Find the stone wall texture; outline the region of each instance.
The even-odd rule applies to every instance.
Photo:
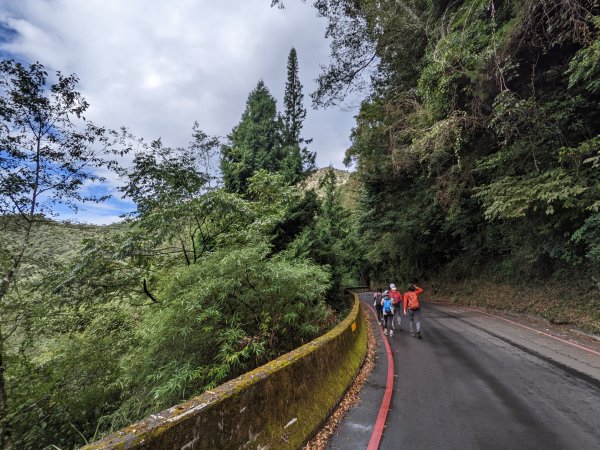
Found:
[[[296,449],[301,447],[320,427],[351,384],[365,358],[367,347],[367,332],[363,308],[355,294],[353,307],[347,318],[328,333],[293,351],[197,397],[149,417],[84,448],[88,450],[111,449],[278,449]]]

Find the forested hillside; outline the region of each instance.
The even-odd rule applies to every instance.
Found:
[[[83,119],[89,104],[77,90],[77,75],[49,75],[42,63],[24,65],[11,59],[0,61],[0,385],[0,447],[7,449],[75,448],[216,386],[297,347],[328,331],[349,306],[343,287],[356,284],[351,247],[356,245],[349,213],[342,203],[335,170],[325,170],[313,189],[303,183],[314,170],[314,154],[301,134],[305,112],[296,54],[293,48],[288,59],[284,109],[281,113],[263,81],[250,93],[239,123],[225,139],[208,135],[195,123],[188,147],[169,147],[159,139],[147,142],[125,130],[110,130]],[[78,209],[83,203],[106,201],[105,190],[84,188],[105,182],[98,169],[117,172],[123,183],[117,190],[136,204],[123,223],[106,227],[69,224],[54,220],[62,209]],[[221,161],[222,183],[210,164],[217,158]]]
[[[346,305],[342,287],[352,284],[426,281],[427,295],[539,313],[553,320],[577,323],[597,332],[600,327],[600,8],[596,0],[315,0],[312,5],[327,22],[332,54],[311,97],[317,107],[361,100],[345,161],[357,169],[350,175],[327,169],[314,179],[315,151],[302,133],[306,112],[296,50],[290,49],[282,109],[262,79],[249,94],[239,121],[226,137],[211,136],[194,124],[188,147],[171,147],[160,139],[148,141],[125,129],[114,131],[85,119],[89,104],[77,89],[77,75],[51,74],[39,63],[27,65],[11,60],[0,61],[0,441],[5,448],[73,448],[217,385],[296,347],[331,328]],[[120,193],[136,204],[124,224],[116,227],[65,227],[51,220],[63,209],[106,200],[103,190],[84,190],[103,183],[106,170],[121,176]],[[211,164],[217,158],[221,164],[219,177]]]
[[[340,102],[349,94],[364,96],[346,159],[356,163],[361,184],[359,236],[370,273],[376,280],[408,280],[413,277],[445,276],[448,281],[478,276],[515,283],[543,280],[569,280],[569,288],[598,297],[600,265],[600,84],[599,6],[596,1],[509,1],[487,0],[445,1],[431,0],[383,1],[326,0],[313,2],[319,13],[328,19],[332,61],[322,74],[312,101],[325,106]]]

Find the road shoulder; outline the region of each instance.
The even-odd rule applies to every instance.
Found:
[[[464,306],[437,302],[429,302],[431,306],[464,322],[469,325],[511,344],[521,349],[594,379],[600,382],[600,342],[568,327],[549,323],[543,320],[504,312],[500,312],[479,307]]]
[[[327,449],[336,450],[365,450],[368,446],[375,426],[386,387],[387,373],[387,357],[383,338],[371,307],[371,299],[369,294],[361,295],[369,321],[372,325],[373,339],[369,341],[374,345],[374,364],[371,372],[365,381],[364,385],[358,394],[358,400],[354,406],[346,412],[341,420],[336,424],[335,429],[327,445]]]

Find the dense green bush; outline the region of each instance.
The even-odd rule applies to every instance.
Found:
[[[335,316],[328,303],[337,303],[332,284],[339,290],[343,273],[339,262],[331,257],[342,252],[329,247],[319,250],[325,241],[336,242],[326,234],[350,225],[334,219],[345,219],[332,186],[329,200],[319,201],[315,194],[287,185],[283,176],[260,171],[249,180],[248,199],[216,189],[187,201],[183,195],[143,211],[134,222],[115,228],[93,228],[69,256],[45,273],[33,271],[28,283],[21,281],[19,295],[30,294],[32,307],[38,305],[38,314],[6,342],[6,378],[11,409],[10,419],[12,439],[17,448],[38,448],[49,444],[69,449],[195,395],[256,367],[315,338],[335,324]],[[322,250],[328,265],[320,265],[297,251],[306,244],[311,254]],[[297,216],[305,205],[313,205],[312,214]],[[324,241],[306,241],[306,236],[317,235]],[[189,234],[201,217],[202,227]],[[56,230],[63,230],[59,224],[47,223]],[[51,241],[41,246],[50,251]]]
[[[486,273],[496,278],[528,280],[576,276],[591,288],[596,282],[598,238],[595,227],[600,196],[598,168],[600,128],[598,5],[583,2],[462,0],[455,2],[415,0],[401,3],[365,1],[359,4],[342,0],[328,0],[314,4],[329,21],[334,62],[321,76],[319,94],[324,98],[335,98],[348,84],[339,73],[348,68],[364,70],[363,61],[374,51],[372,89],[360,109],[346,161],[356,163],[362,183],[360,235],[374,278],[404,280],[441,271],[457,279]],[[371,40],[368,46],[353,37]]]

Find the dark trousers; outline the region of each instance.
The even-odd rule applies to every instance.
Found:
[[[387,329],[388,331],[392,330],[393,324],[394,315],[392,314],[388,314],[383,316],[385,321],[384,329]]]

